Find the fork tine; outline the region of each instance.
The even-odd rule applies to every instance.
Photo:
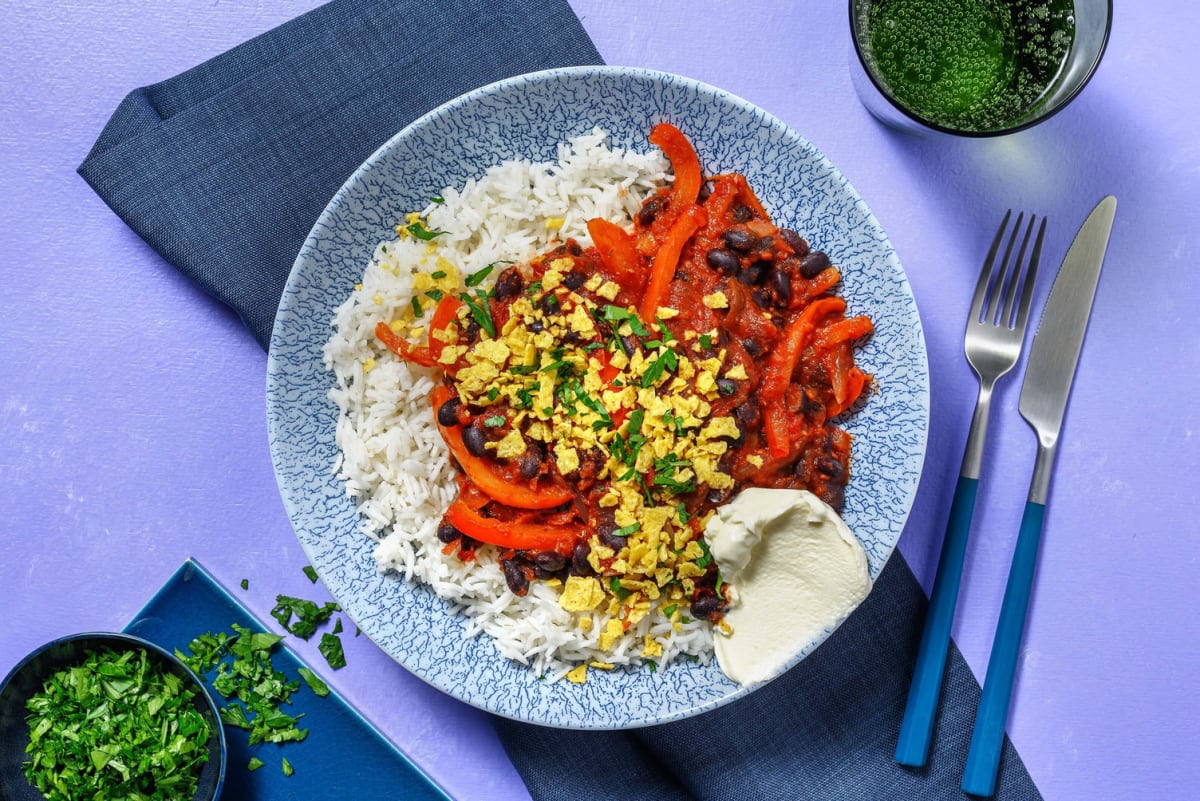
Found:
[[[983,302],[986,296],[992,273],[995,259],[1012,213],[1010,208],[1005,214],[994,238],[983,265],[975,288],[969,318],[970,322],[980,322],[982,314]]]
[[[1009,279],[1009,268],[1012,263],[1011,256],[1024,219],[1024,212],[1020,212],[1017,217],[1012,229],[1005,251],[1004,258],[989,295],[985,310],[985,320],[989,321],[994,324],[999,324],[1004,289]]]
[[[1022,272],[1025,267],[1025,255],[1032,236],[1034,226],[1036,222],[1036,215],[1031,215],[1028,226],[1023,237],[1008,287],[1002,311],[999,320],[999,324],[1010,328],[1014,327],[1015,323],[1013,311],[1018,289],[1023,278]]]
[[[1017,329],[1024,332],[1028,319],[1036,276],[1038,269],[1047,220],[1043,217],[1034,245],[1018,310],[1016,324]]]

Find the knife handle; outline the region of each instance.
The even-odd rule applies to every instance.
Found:
[[[960,586],[967,542],[980,479],[959,476],[951,506],[949,519],[936,574],[895,754],[895,761],[903,765],[922,767],[927,760],[944,674],[953,618]]]
[[[1045,505],[1030,500],[1025,507],[986,675],[961,786],[965,793],[980,796],[991,796],[994,792],[1015,674],[1024,630],[1043,524]]]

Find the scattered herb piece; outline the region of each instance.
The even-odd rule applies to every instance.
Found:
[[[331,602],[318,606],[315,602],[284,595],[277,595],[275,607],[271,610],[271,614],[287,632],[304,639],[310,638],[319,625],[329,620],[333,613],[342,610],[338,604]],[[297,618],[293,623],[292,618],[294,614]]]
[[[645,661],[651,673],[657,673],[657,665],[655,661],[647,659]]]
[[[437,237],[446,233],[445,231],[428,229],[424,223],[418,220],[405,227],[409,234],[422,241],[429,241]]]
[[[477,289],[475,298],[464,292],[459,295],[460,299],[468,308],[472,317],[479,325],[481,329],[488,333],[489,337],[496,338],[496,327],[491,315],[490,307],[488,303],[486,295],[483,290]],[[470,286],[470,278],[467,282]]]
[[[419,298],[413,297],[411,300],[411,306],[413,311],[414,317],[419,319],[423,317],[423,310]]]
[[[247,771],[254,771],[264,766],[264,762],[257,757],[251,757],[247,764]]]
[[[301,677],[317,696],[322,697],[328,696],[330,691],[326,683],[311,670],[301,665],[297,670]]]
[[[491,428],[495,428],[503,426],[507,421],[503,415],[496,414],[498,415],[492,415],[484,419],[484,426]]]
[[[291,777],[294,773],[294,768],[286,757],[281,758],[281,766],[282,772],[285,777]]]
[[[248,579],[242,579],[240,583],[241,588],[244,590],[248,590],[249,583]]]
[[[617,529],[612,532],[613,535],[621,538],[627,537],[637,531],[640,525],[636,522]]]
[[[341,618],[338,618],[335,622],[334,627],[332,631],[333,634],[340,634],[343,630],[343,626]]]
[[[328,633],[324,633],[318,646],[319,651],[325,658],[330,667],[335,670],[342,668],[346,665],[344,653],[340,638],[336,635]]]
[[[431,202],[439,205],[445,203],[445,199],[440,196],[432,196],[430,199]]]
[[[672,604],[667,606],[662,609],[664,615],[668,618],[670,618],[678,608],[678,604]]]
[[[445,278],[447,274],[444,270],[437,270],[431,274],[431,278],[435,280],[439,280]]]
[[[303,571],[310,581],[312,583],[317,583],[319,577],[315,569],[310,565],[303,566]]]
[[[617,598],[622,601],[630,595],[631,591],[621,586],[619,577],[614,576],[610,583],[610,589]]]
[[[702,537],[697,540],[703,553],[702,557],[695,560],[695,564],[701,568],[706,568],[712,561],[713,557],[706,542]]]
[[[465,278],[465,285],[468,287],[475,287],[482,283],[485,278],[494,270],[496,264],[492,263],[487,265],[483,268]]]

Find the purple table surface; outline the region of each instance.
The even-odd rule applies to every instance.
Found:
[[[721,87],[780,116],[827,154],[861,192],[888,233],[912,282],[925,327],[933,385],[928,460],[901,550],[929,590],[977,387],[960,348],[966,306],[979,264],[1003,210],[1014,206],[1050,216],[1045,262],[1055,268],[1092,204],[1112,192],[1121,202],[1058,458],[1009,731],[1046,799],[1185,797],[1200,781],[1200,617],[1200,543],[1194,511],[1200,484],[1200,325],[1200,135],[1194,32],[1200,13],[1171,0],[1152,0],[1118,11],[1105,61],[1080,99],[1050,122],[1002,140],[922,141],[883,128],[858,104],[847,72],[848,24],[842,3],[809,3],[801,10],[759,0],[680,12],[665,0],[574,0],[573,5],[606,62],[674,71]],[[126,228],[73,172],[126,91],[168,77],[316,5],[313,0],[274,3],[108,2],[18,3],[3,4],[0,98],[0,211],[5,279],[0,298],[0,609],[0,676],[39,643],[72,631],[121,628],[187,556],[196,556],[230,588],[248,578],[245,602],[264,617],[278,592],[322,598],[300,571],[305,561],[280,501],[270,460],[264,414],[265,355],[229,311],[201,294]],[[365,638],[347,639],[348,668],[321,673],[452,794],[464,800],[527,795],[483,714],[442,695],[402,669]],[[954,635],[976,676],[984,673],[1034,454],[1034,438],[1017,413],[1020,369],[1000,390]],[[316,668],[325,666],[311,644],[297,648]]]

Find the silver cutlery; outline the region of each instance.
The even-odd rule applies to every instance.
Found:
[[[1002,260],[996,261],[1013,213],[1006,212],[985,260],[976,285],[964,337],[965,356],[978,377],[980,388],[953,500],[894,760],[903,765],[920,766],[926,763],[942,684],[951,630],[978,486],[993,391],[997,381],[1012,369],[1021,353],[1047,220],[1042,219],[1027,263],[1025,259],[1037,218],[1031,214],[1022,238],[1023,213],[1019,213],[1007,239]],[[1012,256],[1019,238],[1020,244],[1015,260]]]
[[[1077,234],[1056,277],[1031,348],[1019,402],[1019,412],[1037,434],[1038,446],[1028,497],[1017,540],[962,781],[962,789],[971,795],[988,796],[993,794],[1019,652],[1024,629],[1053,466],[1061,428],[1115,214],[1116,198],[1107,196],[1095,207]]]

